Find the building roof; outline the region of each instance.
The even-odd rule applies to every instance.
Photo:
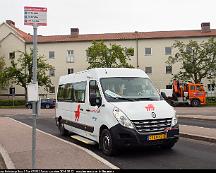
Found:
[[[91,34],[65,35],[61,35],[41,36],[39,34],[38,39],[37,38],[38,43],[45,43],[66,42],[77,42],[84,41],[105,40],[125,40],[146,39],[157,39],[176,38],[180,38],[201,37],[205,37],[216,36],[216,29],[211,29],[210,32],[201,32],[201,30],[187,30],[169,31],[165,31],[145,32],[137,32],[119,33],[115,33],[95,34]],[[11,24],[10,24],[17,32],[26,42],[27,43],[32,43],[32,35],[28,34]]]

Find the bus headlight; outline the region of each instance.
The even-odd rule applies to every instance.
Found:
[[[134,127],[132,123],[124,113],[116,107],[113,109],[113,114],[117,120],[122,126],[133,129]]]

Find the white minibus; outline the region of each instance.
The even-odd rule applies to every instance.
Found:
[[[61,135],[72,134],[76,134],[76,139],[81,139],[84,141],[91,141],[99,144],[99,148],[107,155],[114,155],[119,148],[125,146],[141,146],[156,145],[163,149],[168,149],[172,148],[179,138],[179,127],[177,122],[176,113],[173,107],[168,104],[160,95],[148,76],[143,70],[128,68],[96,68],[59,77],[60,78],[56,99],[56,123],[59,129]]]

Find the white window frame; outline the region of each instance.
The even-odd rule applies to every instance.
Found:
[[[172,55],[172,47],[166,47],[164,48],[165,54],[165,55]],[[166,52],[166,48],[170,48],[170,54],[169,54]]]
[[[49,70],[49,76],[51,77],[55,77],[55,70],[56,69],[52,68],[50,69]],[[53,71],[53,74],[50,72]]]
[[[74,63],[74,50],[67,50],[66,62],[69,63]]]
[[[74,68],[68,68],[68,74],[70,74],[74,73]],[[71,73],[69,73],[69,69],[70,71],[72,69],[73,72]]]
[[[166,67],[165,71],[166,69],[166,74],[172,74],[172,70],[173,70],[171,65],[166,66]],[[171,67],[171,73],[167,73],[167,68],[170,67]]]
[[[49,93],[51,94],[55,94],[55,90],[55,86],[50,86],[52,87],[49,87]],[[50,88],[53,88],[54,88],[54,92],[50,92]]]
[[[153,72],[152,67],[153,66],[146,66],[145,69],[145,73],[148,74],[152,74],[152,70]],[[149,72],[151,73],[147,72],[147,68],[151,68],[151,72]]]
[[[11,52],[9,52],[9,58],[10,60],[15,59],[16,53],[15,55],[15,51]],[[13,54],[13,58],[12,56]]]
[[[49,51],[49,59],[55,59],[55,51]],[[50,53],[53,53],[53,56],[51,58]]]
[[[145,57],[146,56],[151,56],[152,54],[152,48],[148,47],[147,46],[144,50]],[[146,49],[150,49],[151,50],[151,54],[146,54]]]

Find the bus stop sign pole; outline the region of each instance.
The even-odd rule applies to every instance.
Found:
[[[38,26],[47,26],[47,8],[41,7],[33,7],[25,6],[24,9],[24,25],[29,25],[33,26],[33,47],[32,70],[32,84],[28,85],[28,101],[32,101],[32,116],[33,120],[32,131],[32,169],[35,169],[36,167],[36,120],[38,112],[38,106],[37,106],[39,98],[38,97],[38,91],[37,72],[37,30]]]
[[[37,103],[35,100],[32,104],[33,108],[32,106],[32,116],[33,120],[32,133],[32,169],[35,169],[36,157],[36,125],[37,109]],[[33,84],[36,84],[37,82],[37,24],[33,24],[33,33],[34,31],[33,40]]]

